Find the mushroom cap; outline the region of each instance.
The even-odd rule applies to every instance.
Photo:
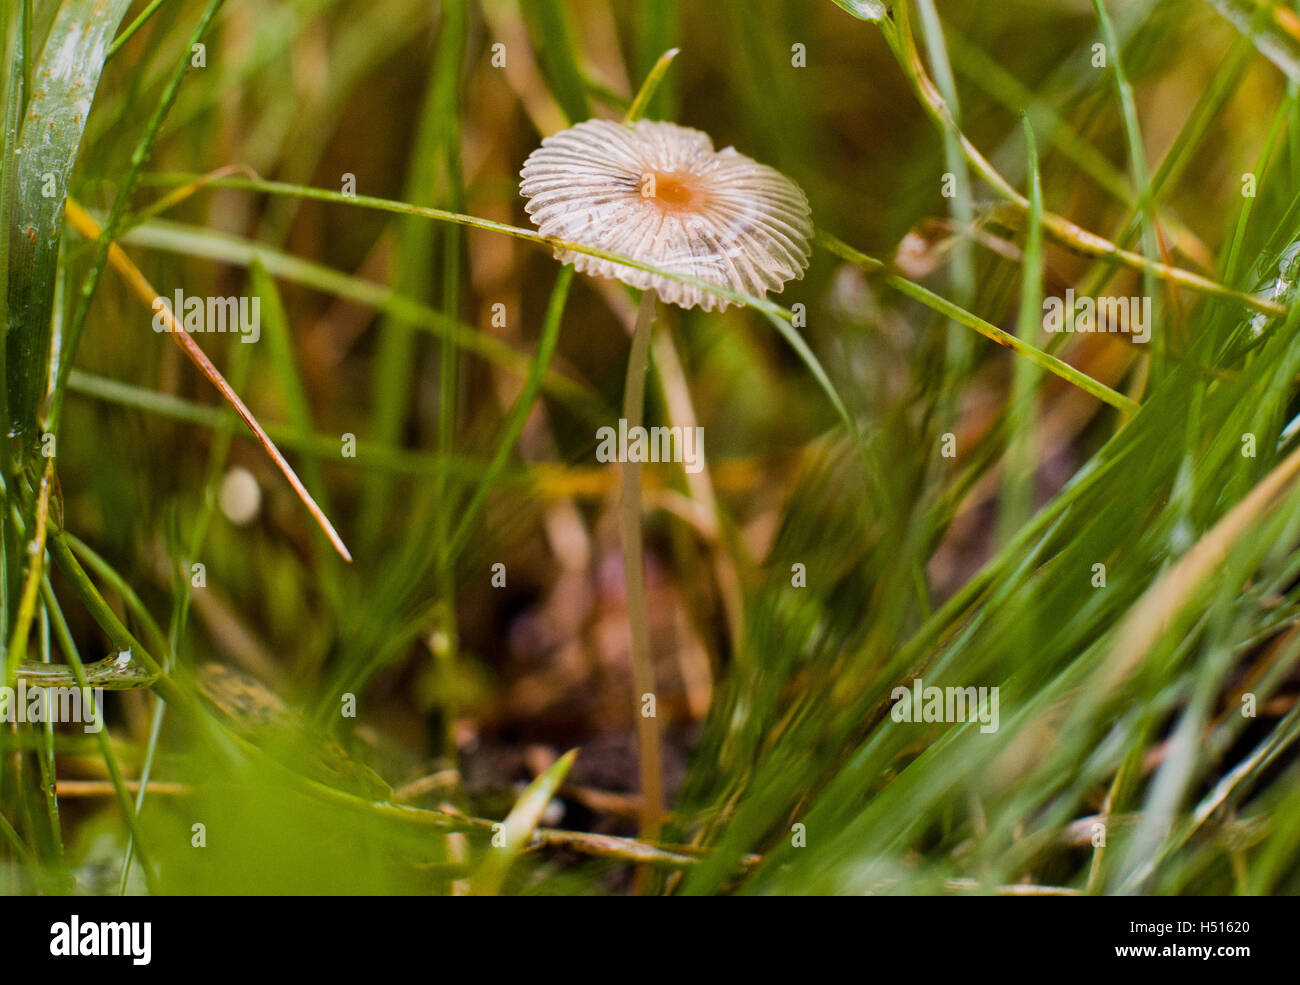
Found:
[[[728,148],[716,152],[707,133],[667,122],[641,121],[629,126],[604,120],[588,120],[546,138],[523,164],[521,188],[528,214],[542,234],[613,253],[753,296],[781,290],[787,280],[801,277],[809,261],[812,230],[809,205],[802,189],[779,172]],[[557,258],[590,275],[612,277],[643,290],[653,289],[661,300],[686,308],[725,309],[730,302],[720,295],[643,270],[585,254],[557,248]]]

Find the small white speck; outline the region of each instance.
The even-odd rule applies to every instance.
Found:
[[[218,495],[218,500],[223,514],[233,523],[241,527],[249,523],[259,514],[261,502],[261,490],[256,478],[245,468],[235,466],[230,469],[223,478]]]

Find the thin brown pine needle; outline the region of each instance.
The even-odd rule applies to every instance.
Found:
[[[158,310],[167,325],[169,335],[202,373],[217,389],[253,433],[264,450],[284,475],[309,512],[326,534],[336,551],[350,563],[352,556],[342,539],[289,464],[254,416],[204,352],[176,320],[169,308],[164,305]],[[160,296],[121,248],[114,243],[109,250],[109,262],[143,301],[152,306]],[[100,224],[70,197],[66,203],[67,219],[76,230],[90,240],[98,237],[102,231]]]

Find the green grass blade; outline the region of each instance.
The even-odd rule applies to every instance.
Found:
[[[474,895],[496,895],[500,890],[512,865],[526,847],[539,823],[548,804],[560,789],[579,752],[575,749],[561,756],[526,788],[497,831],[494,825],[492,844],[479,872],[474,877],[472,888]]]
[[[1012,540],[1033,513],[1038,461],[1035,434],[1035,395],[1039,375],[1033,363],[1027,360],[1015,360],[1007,427],[1011,436],[1006,456],[999,524],[1000,542]],[[1031,124],[1026,115],[1022,120],[1026,138],[1031,205],[1021,275],[1021,287],[1016,336],[1023,342],[1032,345],[1038,338],[1042,322],[1044,258],[1042,226],[1043,199],[1037,147]]]
[[[626,114],[624,119],[625,123],[632,124],[644,116],[654,100],[673,61],[681,49],[673,48],[664,52],[657,60],[649,72]]]
[[[37,70],[43,84],[31,93],[15,149],[11,227],[16,234],[9,236],[6,357],[10,428],[30,448],[40,427],[36,418],[49,382],[52,306],[62,227],[62,209],[109,44],[130,0],[67,0],[58,10]]]
[[[565,10],[557,0],[528,0],[523,5],[525,20],[529,22],[536,36],[536,45],[541,62],[551,83],[553,93],[571,124],[588,119],[591,115],[572,32],[566,21]]]
[[[107,263],[109,250],[117,236],[141,173],[161,132],[162,125],[179,95],[182,83],[192,65],[192,48],[201,41],[224,0],[210,0],[193,29],[187,44],[175,64],[157,104],[135,146],[128,169],[122,180],[108,217],[95,246],[95,254],[82,285],[76,309],[60,347],[60,361],[53,389],[54,405],[51,412],[51,429],[57,431],[63,389],[88,318],[91,305],[99,280]]]

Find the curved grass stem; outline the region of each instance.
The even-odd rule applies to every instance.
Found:
[[[432,220],[449,222],[545,245],[557,251],[578,253],[611,261],[699,288],[763,313],[799,355],[836,406],[836,410],[852,433],[854,426],[847,418],[847,412],[799,335],[787,329],[793,318],[792,311],[764,297],[756,297],[627,257],[490,220],[366,196],[349,196],[327,189],[240,178],[217,178],[207,181],[208,187],[240,189],[287,195],[401,214],[421,215]],[[1137,403],[1089,379],[1059,360],[1022,343],[922,287],[890,273],[890,285],[948,317],[1032,358],[1046,369],[1128,413],[1136,412]],[[824,232],[818,232],[818,242],[841,257],[872,271],[886,271],[886,264],[850,249]],[[1243,306],[1273,314],[1286,310],[1276,302],[1246,294],[1241,301]],[[155,175],[154,180],[161,184],[194,182],[199,175]],[[479,348],[486,348],[481,333],[467,333],[466,337]],[[306,265],[299,263],[284,275],[302,277]],[[1212,285],[1215,293],[1232,292],[1220,285]],[[198,244],[189,239],[186,247],[193,250]],[[1044,229],[1048,221],[1048,213],[1044,213]],[[330,288],[337,290],[340,285],[335,281]]]
[[[1108,387],[1055,356],[961,308],[946,299],[892,271],[884,262],[865,254],[822,230],[818,235],[818,243],[837,256],[872,273],[880,273],[892,288],[997,343],[1131,417],[1140,410],[1140,403]]]
[[[926,112],[940,129],[957,140],[972,170],[1002,197],[1023,214],[1030,212],[1030,200],[1011,184],[964,134],[942,94],[929,75],[911,30],[906,2],[896,5],[896,18],[877,21],[886,42]],[[1056,213],[1044,210],[1042,222],[1044,231],[1055,241],[1083,255],[1110,260],[1165,281],[1212,296],[1230,300],[1248,309],[1276,317],[1286,315],[1286,306],[1236,289],[1195,272],[1169,265],[1136,252],[1128,250]]]

